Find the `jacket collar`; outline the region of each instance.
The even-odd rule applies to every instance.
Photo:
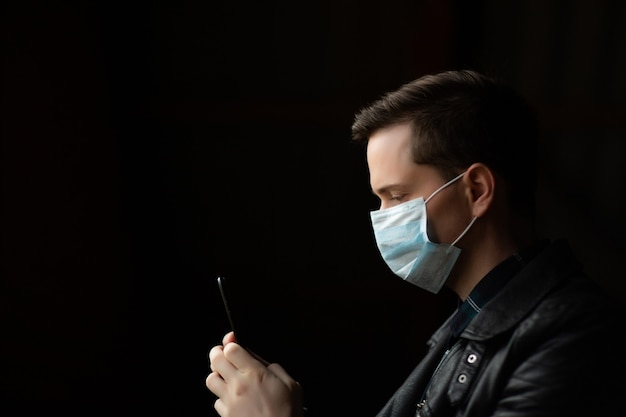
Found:
[[[473,340],[484,340],[507,331],[515,326],[554,288],[567,276],[581,270],[582,266],[576,258],[569,245],[566,241],[561,239],[553,242],[543,251],[537,255],[522,269],[511,280],[495,297],[484,306],[479,314],[480,320],[472,320],[462,333],[461,337]]]

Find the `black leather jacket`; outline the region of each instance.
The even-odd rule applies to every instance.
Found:
[[[415,416],[422,395],[426,392],[426,401],[419,411],[419,416],[443,417],[452,416],[490,416],[523,417],[534,416],[602,417],[613,416],[626,417],[626,352],[623,332],[622,302],[614,301],[587,277],[566,242],[557,240],[539,254],[506,285],[478,314],[462,333],[459,341],[447,350],[449,319],[433,335],[428,342],[430,350],[377,416]]]

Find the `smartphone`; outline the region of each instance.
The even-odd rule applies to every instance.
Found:
[[[249,342],[244,338],[243,343],[240,338],[240,334],[235,329],[234,318],[233,320],[234,315],[229,303],[228,285],[226,283],[226,279],[222,276],[218,276],[217,280],[224,306],[231,330],[234,334],[237,343],[246,349],[249,353],[266,366],[270,363],[249,349],[248,345],[245,343]]]
[[[231,310],[228,300],[228,293],[226,281],[225,277],[219,276],[217,280],[220,291],[221,296],[225,310],[229,323],[231,331],[234,333],[237,343],[243,346],[242,342],[237,331],[236,330],[233,317],[233,313]]]

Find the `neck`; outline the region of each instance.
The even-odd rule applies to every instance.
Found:
[[[476,222],[473,229],[468,232],[467,237],[459,245],[462,250],[457,263],[451,273],[446,285],[457,294],[461,300],[465,300],[473,289],[482,279],[488,273],[497,265],[518,251],[532,244],[536,239],[531,227],[520,227],[516,234],[509,231],[502,232],[503,228],[496,227],[491,228]]]

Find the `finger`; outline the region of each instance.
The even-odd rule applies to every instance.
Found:
[[[224,346],[232,342],[236,342],[235,336],[233,331],[230,331],[224,335],[222,343]]]
[[[214,368],[216,360],[223,348],[221,345],[217,345],[212,347],[209,351],[208,356],[209,360],[209,364],[212,371],[217,371]]]
[[[237,370],[233,364],[225,357],[223,348],[220,344],[212,348],[209,352],[210,368],[213,372],[217,372],[221,377],[227,381],[233,377],[237,372]]]
[[[226,382],[222,378],[220,374],[216,372],[211,372],[207,377],[205,381],[206,387],[214,394],[219,397],[223,396],[227,393],[227,389]]]
[[[221,416],[225,416],[228,410],[227,409],[227,408],[223,402],[219,397],[214,403],[214,408],[219,415]]]
[[[262,360],[256,359],[254,354],[251,353],[235,342],[225,345],[222,351],[225,358],[239,371],[243,372],[261,367],[266,367]]]

